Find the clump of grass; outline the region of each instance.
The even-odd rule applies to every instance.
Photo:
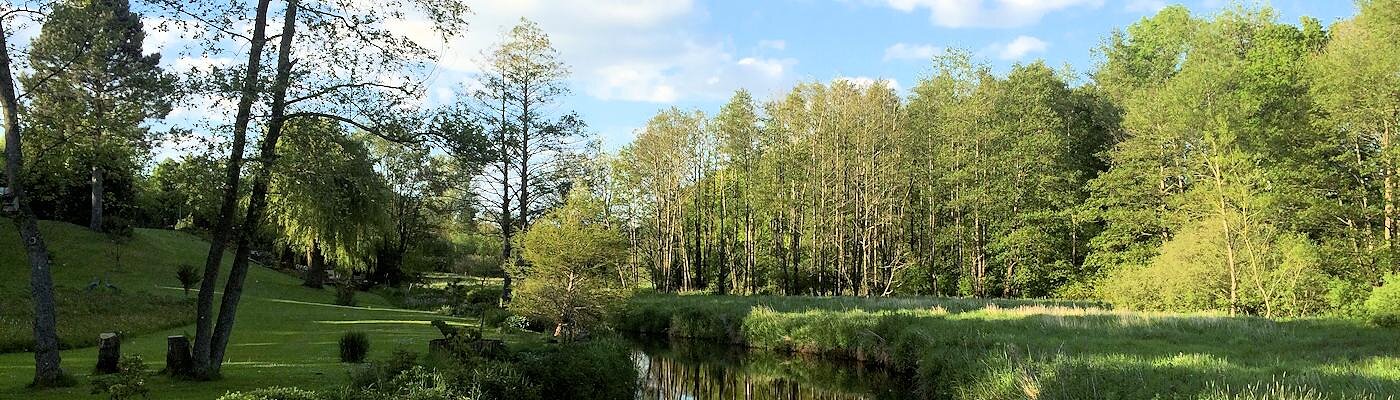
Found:
[[[351,331],[344,334],[339,341],[339,353],[341,362],[352,363],[363,363],[367,356],[370,345],[370,340],[366,333],[358,331]]]

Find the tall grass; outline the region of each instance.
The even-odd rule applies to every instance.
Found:
[[[1391,398],[1400,392],[1400,331],[1375,328],[1360,322],[1319,319],[1281,321],[1210,314],[1139,313],[1108,309],[1092,303],[925,298],[759,297],[650,295],[633,298],[616,321],[621,330],[727,342],[752,347],[854,359],[883,364],[915,373],[924,397],[964,399],[1064,399],[1103,398],[1258,399]]]

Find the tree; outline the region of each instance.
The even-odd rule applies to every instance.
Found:
[[[269,98],[266,131],[260,139],[246,212],[235,242],[235,251],[218,313],[217,324],[211,324],[213,287],[201,288],[194,353],[198,376],[217,377],[232,331],[249,266],[253,237],[267,216],[269,184],[277,161],[277,145],[289,120],[322,119],[352,126],[370,133],[405,142],[453,141],[479,132],[467,120],[464,125],[442,112],[427,112],[417,107],[427,74],[437,57],[434,51],[385,27],[391,16],[401,15],[405,8],[418,10],[430,20],[429,31],[443,40],[461,31],[467,7],[459,1],[427,1],[407,0],[366,3],[355,3],[288,0],[282,11],[282,28],[278,35],[276,73],[265,93],[255,77],[245,80],[240,99],[240,117],[235,122],[234,156],[230,160],[221,224],[226,217],[231,222],[239,184],[238,168],[244,142],[238,139],[246,126],[243,104],[252,104],[249,96]],[[232,227],[220,227],[207,257],[205,286],[217,278],[225,237]],[[263,25],[267,19],[266,1],[258,5],[254,38],[256,54],[267,39]],[[257,71],[260,58],[251,57],[247,71]],[[294,53],[294,48],[316,48],[316,52]]]
[[[389,192],[382,179],[375,170],[366,145],[348,135],[340,125],[330,120],[302,119],[289,125],[278,149],[281,159],[269,185],[268,214],[277,229],[279,241],[306,254],[308,269],[303,285],[319,289],[325,282],[328,260],[345,272],[365,268],[388,224]]]
[[[1400,70],[1400,47],[1393,39],[1400,31],[1400,2],[1389,0],[1359,1],[1359,14],[1352,20],[1341,22],[1334,26],[1324,51],[1313,59],[1312,75],[1317,82],[1310,87],[1325,117],[1320,121],[1345,149],[1330,161],[1349,167],[1331,181],[1345,184],[1337,191],[1345,195],[1344,207],[1337,207],[1337,218],[1346,221],[1347,240],[1362,278],[1376,285],[1385,273],[1397,271],[1394,267],[1398,215],[1396,210],[1397,170],[1400,166],[1400,144],[1396,141],[1400,128],[1400,78],[1395,71]]]
[[[0,112],[3,112],[5,136],[5,169],[8,186],[4,199],[11,203],[13,210],[7,210],[19,231],[30,267],[30,289],[34,312],[33,330],[35,338],[34,356],[35,364],[34,387],[62,386],[67,378],[61,366],[61,358],[57,333],[57,316],[49,254],[35,215],[29,203],[28,195],[23,185],[23,128],[20,117],[21,110],[13,73],[15,66],[12,58],[11,29],[16,28],[20,19],[44,15],[45,8],[43,4],[33,8],[18,7],[8,3],[0,8]]]
[[[627,241],[608,219],[603,202],[586,186],[575,186],[563,206],[546,214],[520,236],[522,256],[531,266],[520,277],[522,281],[517,299],[511,304],[511,308],[527,315],[547,319],[556,323],[555,336],[571,339],[578,333],[595,327],[603,321],[609,307],[618,304],[625,289],[617,288],[610,276],[626,262]]]
[[[102,231],[105,205],[104,175],[112,170],[133,171],[141,155],[149,152],[150,140],[148,129],[141,125],[145,121],[166,116],[171,107],[174,77],[160,70],[158,53],[142,54],[145,33],[140,15],[132,12],[127,0],[72,0],[59,2],[32,43],[29,53],[31,71],[21,79],[31,94],[31,119],[35,121],[34,131],[43,134],[30,136],[47,147],[58,147],[71,161],[67,164],[88,165],[91,203],[89,225],[91,230]]]
[[[512,239],[516,232],[528,229],[532,219],[551,206],[550,201],[568,190],[558,182],[560,165],[552,161],[564,152],[572,137],[578,136],[583,127],[582,121],[572,113],[556,117],[549,114],[550,108],[569,92],[566,82],[569,72],[549,38],[536,23],[522,18],[518,24],[503,35],[502,40],[486,53],[485,68],[479,79],[482,86],[471,94],[477,102],[477,115],[488,127],[496,161],[487,165],[483,179],[491,193],[481,199],[494,210],[502,238],[502,263],[512,262]],[[503,281],[502,302],[508,303],[511,298],[511,276],[506,274]]]

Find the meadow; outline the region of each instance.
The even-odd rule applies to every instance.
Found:
[[[633,298],[617,319],[619,330],[725,342],[754,348],[862,360],[913,373],[918,392],[926,398],[1001,399],[1159,398],[1164,399],[1391,399],[1400,394],[1400,330],[1378,328],[1359,321],[1319,318],[1279,320],[1211,314],[1150,313],[1119,311],[1088,303],[926,298],[770,297],[648,295]]]

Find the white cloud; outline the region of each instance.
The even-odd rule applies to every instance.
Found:
[[[885,49],[884,57],[884,61],[899,60],[922,60],[926,61],[942,53],[942,49],[936,46],[928,44],[919,44],[897,43]]]
[[[1096,8],[1102,6],[1104,0],[884,0],[885,5],[904,12],[911,12],[921,9],[929,9],[931,22],[939,26],[954,28],[971,27],[1015,27],[1033,24],[1037,22],[1048,13],[1075,7],[1089,7]]]
[[[1035,37],[1022,35],[1005,44],[1000,43],[991,45],[988,50],[999,58],[1005,60],[1018,60],[1032,53],[1038,53],[1046,51],[1050,44]]]
[[[789,66],[796,64],[795,60],[789,59],[764,59],[749,57],[738,60],[737,65],[759,72],[770,78],[781,78],[784,74]]]
[[[757,43],[760,48],[776,50],[780,51],[785,50],[787,45],[785,40],[775,39],[770,40],[761,40]]]
[[[579,92],[599,99],[667,103],[696,98],[722,99],[737,87],[748,86],[757,91],[789,83],[796,60],[788,58],[739,57],[727,38],[700,34],[695,22],[702,21],[705,12],[691,0],[580,0],[563,2],[543,0],[482,0],[473,4],[470,32],[443,45],[435,43],[430,48],[442,48],[441,74],[437,84],[454,84],[467,79],[478,70],[482,52],[498,40],[499,34],[525,17],[539,23],[572,71],[572,87]],[[421,30],[425,24],[422,20],[408,19],[395,28],[425,45],[433,38]],[[786,41],[771,39],[757,42],[760,49],[784,50]]]

